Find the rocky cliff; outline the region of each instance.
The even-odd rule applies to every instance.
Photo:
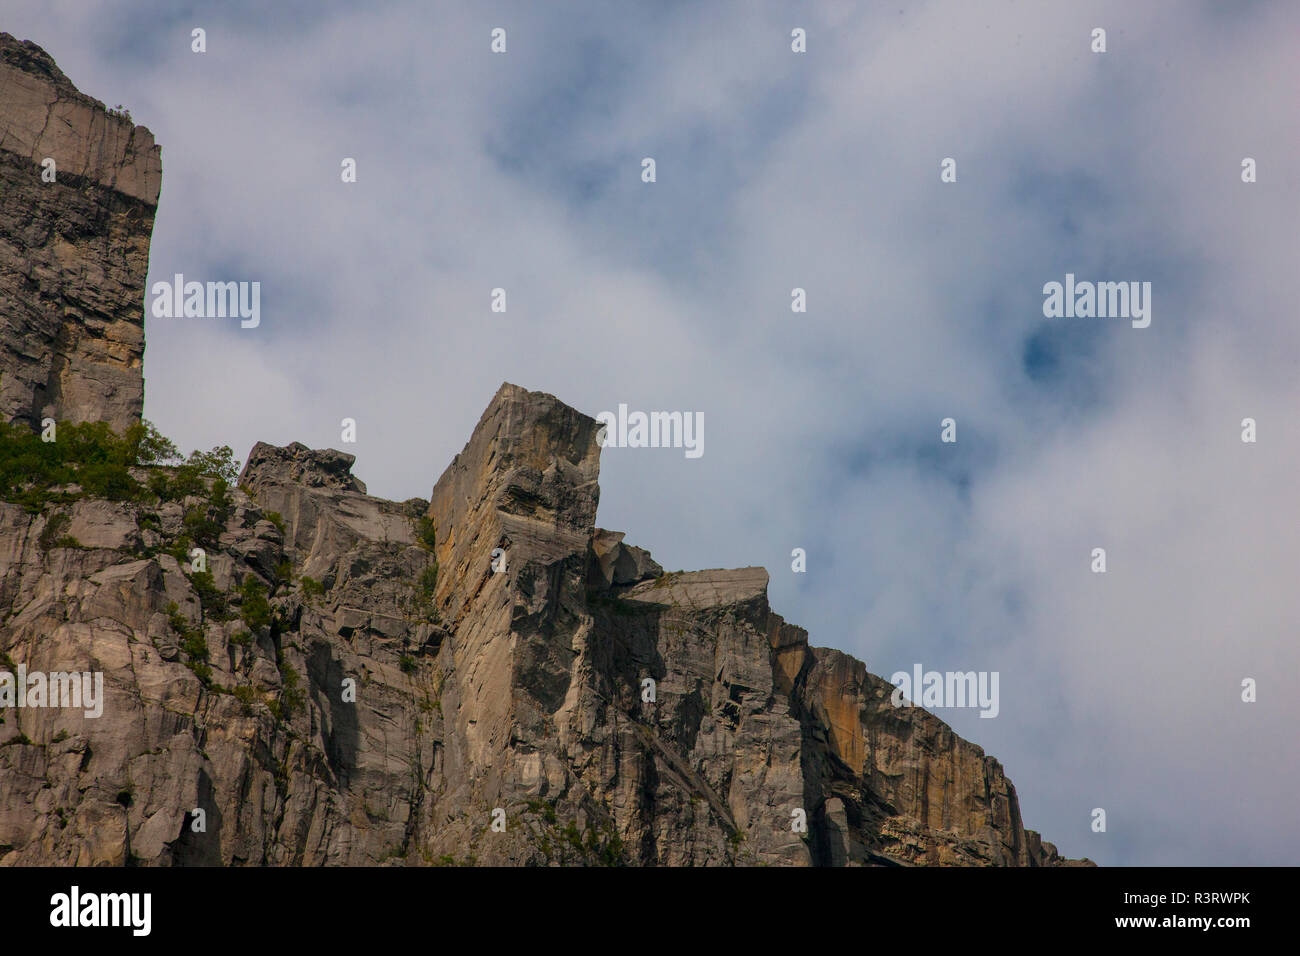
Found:
[[[296,446],[255,446],[236,489],[224,492],[208,482],[179,500],[106,500],[74,496],[40,511],[0,502],[0,647],[9,670],[103,672],[102,717],[69,708],[7,709],[0,730],[0,859],[4,863],[313,864],[429,863],[830,864],[854,863],[1051,865],[1063,861],[1022,824],[1015,791],[997,763],[924,710],[893,708],[888,685],[845,654],[809,646],[806,633],[770,610],[763,569],[664,573],[648,554],[597,528],[598,424],[550,396],[504,385],[426,501],[395,503],[371,497],[350,473],[351,455]],[[135,469],[143,487],[170,469]],[[807,833],[791,827],[798,810],[807,815]],[[194,562],[196,542],[205,541],[203,570]]]
[[[128,116],[80,93],[43,50],[0,32],[0,417],[37,424],[43,419],[108,422],[120,430],[141,417],[143,399],[143,304],[149,245],[161,182],[160,151],[147,128],[133,125]]]
[[[923,710],[890,706],[892,686],[846,655],[817,647],[770,608],[762,568],[665,573],[647,552],[598,527],[598,423],[548,395],[504,384],[426,502],[376,499],[351,473],[350,454],[257,444],[233,488],[219,466],[118,462],[104,435],[60,427],[89,457],[79,471],[67,444],[42,445],[0,426],[0,447],[30,457],[0,473],[0,864],[724,864],[1055,865],[1068,863],[1022,824],[1015,790],[997,762]],[[0,37],[0,324],[2,420],[26,428],[43,418],[138,423],[142,387],[140,298],[160,169],[152,137],[77,93],[43,52]],[[6,675],[103,674],[102,698],[90,709],[33,695]],[[39,180],[44,155],[59,156],[57,183]]]

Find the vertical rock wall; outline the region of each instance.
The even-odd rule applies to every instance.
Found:
[[[44,417],[78,422],[103,420],[120,430],[139,420],[143,406],[144,299],[150,241],[161,182],[161,153],[150,132],[79,92],[42,49],[0,33],[0,420],[38,424]],[[46,159],[53,159],[54,182],[48,179]]]

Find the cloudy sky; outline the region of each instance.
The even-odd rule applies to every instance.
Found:
[[[164,175],[149,276],[261,282],[262,325],[243,330],[235,320],[149,320],[145,414],[186,449],[228,443],[243,457],[255,440],[339,447],[341,418],[358,421],[357,473],[376,495],[425,498],[502,380],[550,392],[591,415],[618,406],[703,412],[706,451],[606,449],[599,524],[624,531],[670,569],[766,565],[774,608],[883,676],[913,668],[1000,671],[1000,716],[941,709],[957,731],[1000,758],[1018,789],[1025,821],[1066,853],[1110,864],[1289,864],[1300,856],[1300,658],[1299,335],[1295,306],[1300,6],[1288,3],[531,3],[139,2],[7,0],[0,28],[43,45],[80,89],[131,112],[162,144]],[[1153,284],[1150,328],[1115,319],[1044,318],[1043,285],[1066,276]],[[940,419],[957,420],[957,443],[940,443]],[[341,183],[342,158],[356,158],[358,182]],[[1108,572],[1091,573],[1092,548],[1106,548]],[[507,289],[507,313],[490,311],[492,288]],[[806,288],[808,312],[791,312],[792,288]],[[957,160],[957,183],[939,181],[944,157]],[[492,28],[506,29],[506,54],[490,52]],[[190,52],[193,28],[207,30],[207,53]],[[1244,417],[1258,421],[1258,442],[1240,441]],[[656,159],[657,183],[641,182],[642,158]],[[807,549],[807,573],[791,572],[794,547]],[[791,52],[793,28],[807,30],[807,53]],[[1242,183],[1242,158],[1256,160],[1258,182]],[[1246,677],[1258,680],[1258,702],[1241,702]],[[1105,54],[1091,52],[1093,28],[1107,30]],[[1090,829],[1095,807],[1107,812],[1106,833]]]

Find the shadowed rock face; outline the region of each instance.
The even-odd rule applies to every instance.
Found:
[[[43,419],[108,422],[120,431],[140,419],[143,405],[143,303],[152,229],[161,183],[161,156],[150,131],[106,110],[104,104],[80,93],[40,48],[0,32],[0,418],[37,424]],[[55,182],[42,181],[44,159],[54,160]]]
[[[0,504],[0,643],[13,667],[105,673],[104,714],[96,720],[74,709],[10,709],[0,727],[0,863],[420,864],[424,863],[843,864],[1051,865],[1066,862],[1022,824],[1014,789],[997,763],[924,710],[892,708],[889,685],[846,654],[808,646],[806,634],[770,610],[763,568],[665,573],[646,552],[595,526],[598,466],[597,423],[549,396],[505,384],[492,401],[467,445],[435,485],[430,501],[389,502],[366,495],[340,452],[256,445],[207,556],[209,585],[170,553],[192,500],[159,506],[84,500],[65,507],[77,548],[41,540],[51,516]],[[249,576],[269,588],[276,624],[252,628],[237,616],[247,602],[235,585]],[[174,617],[203,634],[212,672],[206,683],[190,666]],[[437,524],[434,548],[422,533],[421,518]],[[806,813],[808,833],[791,830],[796,810]],[[495,808],[504,810],[504,832],[491,830]],[[229,617],[216,611],[212,591],[225,596]],[[204,810],[206,829],[194,832],[195,808]]]

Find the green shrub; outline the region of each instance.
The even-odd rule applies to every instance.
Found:
[[[210,494],[209,507],[214,517],[219,523],[224,524],[228,519],[233,506],[229,494],[229,483],[225,478],[218,476],[213,480]]]
[[[216,587],[212,573],[208,570],[187,575],[189,580],[197,592],[205,618],[210,618],[217,621],[228,619],[228,603],[226,595]]]
[[[213,496],[213,504],[219,512],[228,506],[228,500],[224,500],[225,492],[237,479],[237,469],[231,449],[227,446],[214,447],[210,452],[193,451],[187,460],[182,458],[175,445],[154,431],[139,442],[135,460],[140,465],[168,465],[171,472],[157,471],[148,478],[148,491],[163,501],[180,501],[187,497],[202,496],[208,492],[207,482],[223,482],[222,490]],[[153,426],[146,422],[145,426],[152,431]]]
[[[202,632],[197,629],[191,629],[181,643],[181,649],[191,661],[206,661],[209,655],[209,651],[205,637]]]
[[[22,425],[0,424],[0,497],[15,501],[25,492],[24,503],[33,504],[57,485],[79,484],[85,494],[116,500],[134,500],[144,497],[145,489],[128,473],[131,466],[164,464],[179,460],[175,446],[146,421],[132,426],[120,437],[104,422],[74,424],[65,422],[55,425],[54,441],[44,442],[40,434]],[[156,482],[151,476],[149,490],[154,493]]]
[[[186,656],[186,664],[207,688],[211,685],[212,670],[208,663],[209,651],[203,629],[190,624],[186,618],[180,614],[178,604],[170,601],[166,609],[170,627],[181,638],[180,648]]]
[[[421,591],[431,599],[436,590],[439,570],[437,562],[435,562],[423,570],[418,580],[418,585]]]
[[[240,586],[241,603],[240,616],[244,623],[254,632],[271,625],[273,617],[272,609],[267,598],[267,589],[253,574],[246,574]]]
[[[175,601],[171,601],[166,607],[170,627],[178,633],[182,634],[190,627],[189,623],[179,612],[179,606]]]
[[[169,476],[163,472],[150,478],[150,488],[162,501],[180,501],[188,497],[201,496],[205,490],[204,476],[195,468],[187,465],[181,465]]]
[[[189,553],[192,548],[192,542],[187,534],[182,533],[175,541],[171,547],[167,549],[167,553],[171,554],[183,567],[189,563],[191,559]]]
[[[153,424],[146,420],[129,427],[124,434],[124,440],[133,451],[132,458],[140,466],[177,464],[183,459],[175,444],[159,433]]]
[[[187,509],[184,515],[183,522],[185,533],[201,546],[212,549],[219,545],[219,537],[223,527],[210,516],[208,507],[204,505],[195,505]]]
[[[251,716],[255,711],[257,704],[262,701],[261,695],[251,685],[239,685],[233,691],[233,695],[240,703],[242,713],[246,716]]]
[[[141,487],[129,473],[127,466],[113,462],[94,462],[80,467],[76,477],[77,483],[81,485],[84,493],[93,497],[121,501],[129,500],[139,497],[142,492]]]
[[[436,523],[427,516],[422,515],[415,518],[414,522],[417,541],[425,548],[431,552],[436,548]]]
[[[207,503],[203,505],[194,505],[186,510],[183,520],[183,524],[186,533],[201,545],[211,548],[218,547],[220,536],[228,519],[233,506],[228,493],[229,486],[222,477],[213,479]]]
[[[300,677],[288,662],[282,651],[277,656],[277,662],[279,666],[283,685],[278,718],[288,719],[305,705],[305,694],[299,686]]]
[[[70,522],[69,516],[62,513],[53,513],[48,517],[46,524],[38,538],[38,545],[41,551],[47,552],[57,544],[63,530]]]
[[[144,490],[129,474],[128,468],[136,463],[137,448],[112,431],[106,423],[57,424],[53,441],[43,441],[41,434],[23,425],[0,422],[0,499],[20,503],[31,513],[38,513],[51,503],[70,500],[70,495],[54,488],[75,484],[80,485],[84,494],[115,500],[133,500],[143,496]]]
[[[205,687],[218,692],[222,689],[219,685],[212,685],[212,669],[206,662],[195,660],[187,661],[187,665],[198,678]]]
[[[186,466],[197,469],[201,475],[221,480],[226,487],[236,484],[239,468],[234,459],[232,449],[228,446],[218,446],[207,452],[193,451],[186,462]]]
[[[435,598],[438,576],[438,565],[435,561],[421,572],[414,588],[414,604],[417,611],[427,620],[436,622],[439,616],[437,611]]]

